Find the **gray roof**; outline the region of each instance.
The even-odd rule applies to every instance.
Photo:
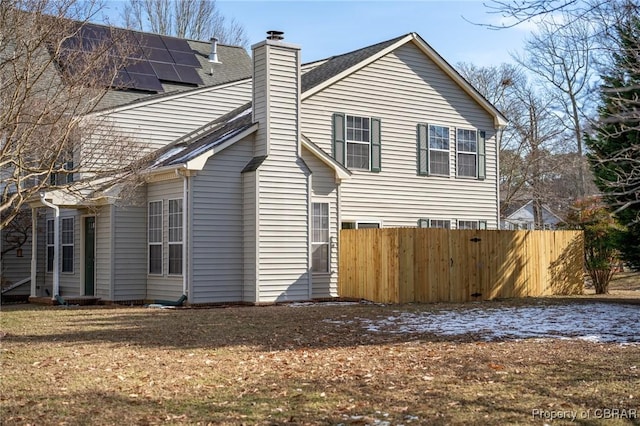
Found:
[[[193,159],[239,134],[253,125],[251,110],[251,104],[248,103],[232,111],[180,138],[165,147],[158,150],[152,154],[151,163],[151,168],[157,168],[178,165],[189,161]]]
[[[183,85],[172,83],[162,83],[164,93],[151,93],[132,90],[109,90],[100,102],[97,110],[102,110],[146,100],[158,98],[184,91],[195,90],[202,87],[219,85],[252,77],[252,65],[250,57],[245,49],[237,46],[219,45],[217,50],[220,63],[212,64],[208,62],[208,57],[211,47],[209,42],[186,40],[195,52],[202,68],[195,68],[204,84],[203,86]]]
[[[385,49],[406,36],[404,35],[390,40],[379,43],[340,55],[328,58],[326,62],[316,67],[302,75],[302,91],[304,92],[326,81],[357,64]]]

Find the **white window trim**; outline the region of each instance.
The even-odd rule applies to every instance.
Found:
[[[451,177],[451,160],[450,156],[451,152],[451,127],[447,125],[440,124],[434,123],[433,124],[429,123],[427,130],[427,146],[429,153],[429,164],[427,165],[429,172],[429,176],[444,177]],[[430,140],[431,133],[430,131],[432,127],[439,127],[446,128],[448,133],[448,149],[432,148],[431,145],[431,138]],[[432,151],[441,152],[447,153],[448,165],[448,174],[437,173],[433,172],[433,168],[431,162],[432,158],[431,153]]]
[[[478,135],[479,131],[477,129],[467,128],[456,128],[455,133],[456,141],[455,139],[456,157],[456,177],[463,179],[478,179],[478,171],[479,167],[478,162]],[[475,132],[476,136],[476,151],[474,152],[460,150],[458,146],[458,130],[464,130],[471,131]],[[467,175],[460,175],[459,171],[460,167],[459,154],[474,155],[475,159],[475,176]]]
[[[184,211],[184,202],[183,198],[177,198],[173,199],[169,199],[167,205],[168,203],[167,229],[168,247],[167,268],[167,274],[171,276],[182,276],[184,272],[183,270],[184,259],[181,258],[184,254],[183,247],[183,235],[184,231],[183,227]],[[170,272],[171,257],[170,252],[171,254],[170,247],[178,245],[182,248],[180,249],[181,259],[180,266],[181,272],[179,273],[174,273]],[[172,201],[180,201],[181,212],[180,213],[180,219],[178,222],[178,227],[170,227],[172,213],[171,212],[171,205]],[[179,241],[171,241],[171,230],[180,228],[179,237]],[[174,215],[177,213],[173,213]]]
[[[73,216],[68,218],[61,218],[61,227],[60,231],[61,241],[61,246],[60,259],[61,263],[60,272],[66,274],[73,274],[75,270],[75,221]],[[64,257],[65,247],[72,247],[71,266],[71,270],[64,271]],[[65,228],[64,223],[70,221],[71,221],[71,243],[65,243]]]
[[[313,250],[316,245],[327,245],[327,266],[326,271],[313,271],[313,264],[311,265],[312,273],[315,275],[326,275],[332,273],[331,261],[332,255],[332,246],[331,242],[332,238],[331,233],[331,203],[327,200],[317,200],[313,199],[312,202],[312,207],[311,211],[312,215],[311,220],[312,226],[311,233],[312,235],[310,240],[311,242],[311,251],[312,249],[311,258],[313,262]],[[326,242],[322,242],[318,243],[313,241],[313,204],[327,204],[327,214],[328,234],[328,238]]]
[[[372,157],[371,153],[372,151],[371,147],[372,131],[372,121],[371,117],[362,115],[349,114],[345,114],[344,118],[345,122],[344,131],[345,142],[344,153],[345,159],[344,164],[348,169],[353,170],[371,171]],[[368,128],[369,138],[368,142],[352,140],[348,138],[349,129],[348,124],[348,117],[367,119],[369,123]],[[367,168],[350,167],[348,163],[348,154],[349,150],[348,148],[349,144],[355,144],[366,145],[368,148],[368,161]]]
[[[164,205],[163,200],[153,200],[148,202],[147,209],[147,275],[156,276],[162,276],[164,271],[164,253],[163,242],[164,220]],[[150,205],[154,203],[160,203],[160,241],[151,242],[149,238],[150,234],[151,226],[149,219]],[[161,255],[160,272],[150,272],[150,256],[151,252],[150,247],[153,246],[161,246]]]
[[[46,255],[45,259],[46,261],[45,268],[47,273],[52,273],[54,268],[49,269],[49,262],[50,258],[49,253],[49,248],[53,248],[55,253],[55,235],[53,229],[55,225],[54,223],[54,219],[46,219],[46,231],[45,235],[46,249]],[[49,224],[51,224],[52,231],[51,242],[49,240]],[[54,254],[52,261],[55,261],[55,256]]]

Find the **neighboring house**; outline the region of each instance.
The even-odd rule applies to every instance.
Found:
[[[501,223],[501,228],[511,230],[532,230],[536,229],[533,203],[533,199],[523,204],[514,205],[514,207],[510,208],[505,211],[504,217]],[[563,220],[557,215],[546,205],[541,205],[542,215],[542,229],[549,230],[557,229],[558,225],[563,223]]]
[[[138,203],[119,203],[107,193],[89,203],[66,196],[62,191],[47,192],[44,203],[34,199],[32,208],[47,215],[39,226],[32,266],[31,294],[94,295],[108,301],[175,300],[184,294],[192,304],[239,302],[257,304],[337,296],[340,228],[419,226],[458,228],[498,227],[497,151],[499,130],[506,124],[504,117],[415,33],[301,67],[300,48],[273,35],[252,47],[252,78],[145,99],[103,111],[116,127],[148,146],[156,147],[143,174],[146,183],[138,193]],[[54,206],[60,209],[60,239],[54,239]],[[60,253],[58,281],[53,273],[53,254]]]

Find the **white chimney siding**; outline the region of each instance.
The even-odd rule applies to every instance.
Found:
[[[253,46],[253,121],[260,124],[255,136],[254,157],[266,157],[255,170],[243,173],[245,243],[244,296],[246,302],[263,303],[309,299],[311,295],[311,281],[309,253],[309,216],[310,172],[300,157],[300,47],[277,40],[268,39]]]

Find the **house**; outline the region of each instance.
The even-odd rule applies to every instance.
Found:
[[[134,31],[127,31],[133,36],[128,39],[139,40],[149,58],[161,58],[146,64],[146,69],[138,63],[135,68],[119,70],[120,82],[125,82],[105,91],[93,116],[104,119],[107,124],[116,122],[121,134],[135,140],[147,149],[160,147],[193,130],[236,107],[250,99],[251,59],[244,48],[216,43],[182,39]],[[1,230],[0,244],[3,255],[0,259],[0,280],[4,294],[29,295],[30,290],[32,241],[30,237],[31,222],[30,209],[26,208],[10,227]],[[95,38],[104,39],[109,35],[110,27],[84,23],[77,36],[91,40]],[[45,264],[46,254],[42,251],[37,255],[40,260],[35,266],[41,272],[52,269],[51,258]],[[45,294],[45,285],[52,286],[45,283],[46,273],[39,273],[35,284],[39,294]],[[42,216],[36,223],[42,234],[47,224]],[[76,211],[63,211],[63,215],[75,216]],[[52,75],[56,80],[53,85],[59,84],[59,75]],[[78,271],[80,266],[74,264],[74,270]],[[0,181],[0,189],[4,188],[4,182]],[[27,233],[26,242],[22,237]],[[47,250],[44,245],[39,250]]]
[[[342,228],[421,226],[456,228],[496,228],[499,224],[497,150],[500,132],[506,119],[418,35],[414,33],[302,66],[299,46],[284,40],[281,32],[270,32],[267,39],[252,46],[251,78],[147,98],[99,112],[151,151],[142,175],[146,183],[137,191],[137,203],[121,203],[111,195],[122,188],[113,188],[87,202],[53,190],[31,204],[36,216],[45,215],[32,244],[31,295],[94,295],[106,301],[176,300],[184,294],[191,305],[235,302],[257,304],[338,296],[338,234]],[[55,238],[56,221],[60,228],[60,238]]]
[[[517,230],[532,230],[536,229],[535,220],[533,200],[530,200],[523,204],[515,205],[505,211],[501,225],[502,229]],[[558,225],[563,223],[564,221],[547,206],[543,204],[541,207],[542,229],[549,230],[557,229]]]

